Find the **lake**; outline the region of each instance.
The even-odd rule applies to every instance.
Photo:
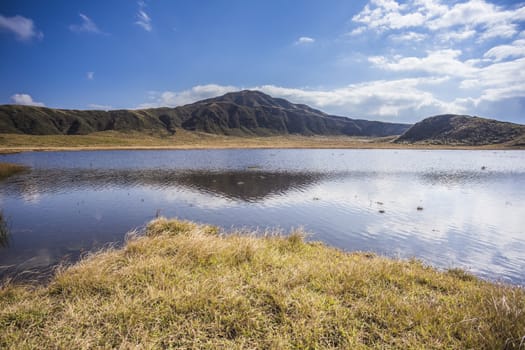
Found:
[[[410,258],[415,257],[441,269],[460,267],[486,279],[525,285],[525,151],[401,150],[156,150],[152,151],[116,151],[32,152],[0,156],[0,161],[24,164],[32,167],[30,172],[12,177],[0,183],[0,204],[10,232],[7,243],[0,247],[0,278],[37,279],[47,276],[55,264],[74,261],[87,252],[112,244],[121,245],[128,231],[141,228],[157,215],[191,220],[218,225],[228,230],[232,228],[280,228],[285,231],[301,226],[310,233],[308,239],[321,241],[348,251],[370,251],[391,257]]]

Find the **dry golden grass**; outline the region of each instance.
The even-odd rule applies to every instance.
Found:
[[[217,228],[188,222],[160,218],[150,223],[144,236],[131,238],[122,249],[100,252],[59,273],[49,285],[36,288],[8,285],[0,289],[0,348],[12,349],[131,348],[189,348],[232,349],[338,348],[353,349],[379,348],[416,349],[515,349],[523,347],[525,332],[525,293],[522,289],[484,282],[459,270],[439,272],[416,261],[398,261],[361,253],[347,253],[316,243],[305,243],[299,231],[287,237],[277,236],[258,237],[248,234],[217,235]]]
[[[0,162],[0,180],[4,179],[8,177],[24,171],[28,169],[28,168],[22,165],[9,163]]]
[[[355,149],[384,148],[407,149],[505,149],[513,147],[503,144],[499,145],[479,146],[474,147],[420,144],[400,144],[392,143],[393,137],[375,138],[336,136],[299,136],[293,135],[283,136],[249,137],[227,136],[188,131],[181,129],[173,136],[134,132],[124,133],[112,131],[99,132],[86,135],[42,135],[0,134],[0,153],[16,152],[34,150],[48,151],[53,150],[89,150],[112,149],[201,149],[244,148],[306,148]]]

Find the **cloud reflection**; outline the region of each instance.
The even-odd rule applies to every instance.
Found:
[[[313,239],[321,240],[347,250],[370,250],[391,256],[418,257],[433,265],[443,268],[461,266],[490,279],[504,278],[525,285],[525,265],[523,228],[525,224],[525,173],[520,166],[520,153],[464,152],[470,156],[463,161],[457,153],[437,152],[395,152],[367,153],[371,159],[367,160],[363,152],[337,151],[308,153],[305,159],[290,157],[291,166],[287,169],[280,153],[261,152],[245,156],[244,164],[255,164],[237,169],[229,168],[235,155],[234,151],[217,160],[225,169],[220,170],[214,163],[206,170],[175,168],[77,168],[55,169],[35,168],[32,172],[8,179],[0,187],[3,206],[12,213],[17,236],[23,229],[30,230],[7,251],[16,260],[21,255],[30,260],[32,254],[44,245],[50,246],[68,243],[65,249],[57,248],[51,260],[56,261],[66,248],[78,251],[96,244],[115,240],[116,234],[147,222],[160,209],[161,214],[212,223],[228,228],[233,226],[268,227],[280,226],[285,229],[301,225],[314,234]],[[268,160],[269,170],[254,165],[263,163],[256,155]],[[189,158],[194,153],[181,153]]]

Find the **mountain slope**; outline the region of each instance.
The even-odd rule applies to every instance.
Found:
[[[227,93],[219,97],[204,100],[191,104],[174,108],[161,108],[138,110],[88,111],[64,110],[30,106],[8,105],[0,106],[0,133],[21,133],[38,135],[67,134],[87,134],[98,131],[112,130],[123,131],[143,131],[147,130],[174,133],[181,128],[192,131],[198,131],[216,134],[245,136],[284,135],[290,134],[311,135],[387,136],[400,134],[408,129],[410,125],[357,120],[327,114],[302,104],[294,104],[286,100],[272,97],[257,91],[246,91]]]
[[[87,111],[54,109],[41,107],[12,105],[4,105],[0,107],[0,132],[5,133],[20,133],[38,135],[69,134],[87,134],[98,131],[111,130],[126,131],[130,130],[165,129],[165,125],[160,121],[158,117],[144,111],[124,110],[102,111],[95,110]]]
[[[420,143],[443,144],[480,145],[498,144],[507,143],[517,145],[525,139],[525,125],[516,124],[472,116],[447,114],[427,118],[415,124],[397,139],[396,142],[401,143]]]

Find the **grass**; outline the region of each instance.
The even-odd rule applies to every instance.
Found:
[[[145,235],[131,238],[122,249],[111,249],[91,255],[72,267],[60,271],[47,286],[29,287],[6,284],[0,290],[0,348],[12,349],[101,348],[209,348],[213,349],[258,348],[278,349],[289,348],[312,349],[318,348],[481,349],[516,349],[525,346],[525,291],[519,288],[495,284],[480,280],[460,270],[439,272],[415,260],[399,261],[364,253],[347,253],[316,243],[303,242],[302,232],[294,232],[289,236],[241,234],[219,235],[217,228],[190,222],[159,218],[148,225]]]
[[[0,248],[8,246],[9,242],[9,229],[6,220],[2,211],[0,211]]]
[[[22,165],[9,163],[1,162],[0,163],[0,180],[2,180],[18,173],[24,172],[28,169],[27,167]]]
[[[376,138],[336,136],[303,136],[293,135],[283,136],[249,137],[227,136],[188,131],[180,129],[175,136],[164,134],[132,132],[126,133],[111,131],[98,132],[86,135],[35,135],[13,134],[0,134],[0,152],[4,153],[34,150],[53,150],[116,149],[190,149],[231,148],[375,148],[418,149],[422,148],[429,149],[506,149],[511,146],[505,144],[473,147],[465,146],[456,146],[421,144],[400,144],[392,143],[393,137]]]

